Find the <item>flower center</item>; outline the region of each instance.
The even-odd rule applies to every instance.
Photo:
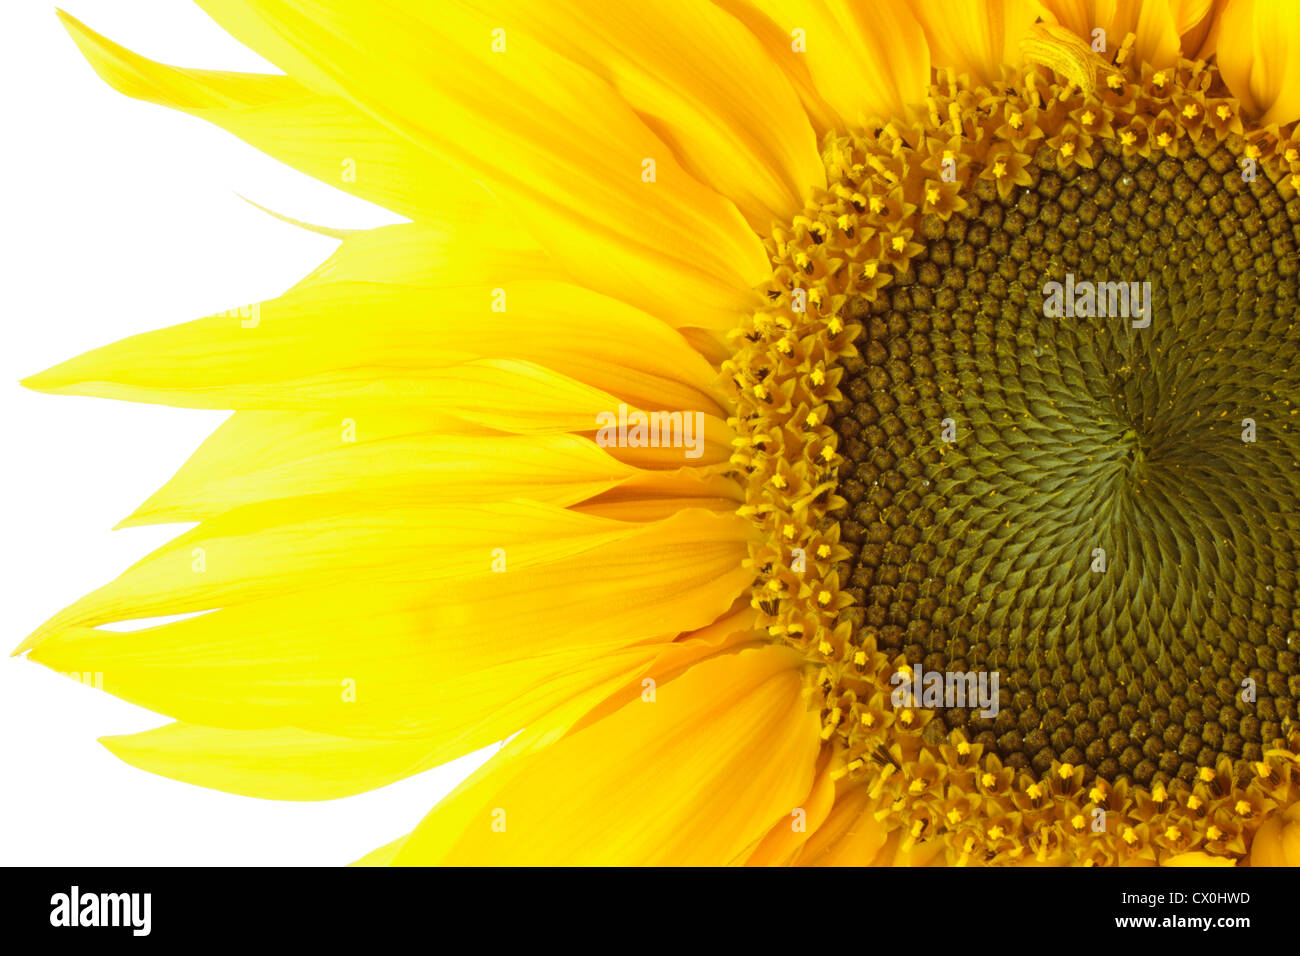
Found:
[[[1011,862],[1029,853],[1045,860],[1064,850],[1088,863],[1155,858],[1193,848],[1240,857],[1263,816],[1300,784],[1300,583],[1300,418],[1300,333],[1296,328],[1300,235],[1300,147],[1275,131],[1248,131],[1212,66],[1187,63],[1163,72],[1127,61],[1127,45],[1085,91],[1037,66],[986,89],[951,79],[930,93],[927,123],[883,122],[864,135],[829,136],[823,145],[829,188],[768,242],[774,265],[768,308],[739,330],[727,372],[735,388],[736,465],[748,476],[747,513],[761,529],[751,548],[755,599],[772,636],[806,652],[810,687],[843,778],[869,788],[879,814],[892,817],[908,841],[944,840],[951,861]]]
[[[1224,754],[1246,767],[1284,740],[1281,722],[1297,716],[1296,556],[1300,553],[1300,436],[1289,400],[1298,390],[1297,220],[1266,176],[1246,183],[1230,150],[1221,145],[1182,158],[1126,156],[1116,139],[1095,145],[1096,167],[1058,170],[1046,145],[1023,167],[1032,183],[1003,198],[990,180],[978,180],[962,212],[922,220],[923,247],[880,296],[850,299],[845,311],[864,329],[831,421],[838,438],[841,541],[850,549],[839,573],[857,646],[901,656],[924,673],[999,674],[998,714],[981,717],[970,701],[942,697],[924,738],[939,742],[956,728],[1011,767],[1045,773],[1061,761],[1084,767],[1084,778],[1187,784]]]

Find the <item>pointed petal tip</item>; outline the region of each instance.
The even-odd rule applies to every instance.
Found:
[[[110,530],[116,531],[136,527],[144,526],[151,523],[136,512],[125,517],[112,526]]]
[[[23,378],[18,381],[19,386],[33,391],[42,392],[49,392],[50,388],[45,385],[44,380],[48,372],[41,372]]]
[[[175,524],[185,525],[191,523],[184,518],[160,512],[151,507],[151,502],[147,502],[117,522],[110,530],[121,530],[133,528]]]
[[[9,654],[10,657],[18,657],[33,649],[43,638],[44,624],[30,634],[16,647]]]
[[[108,735],[97,738],[97,742],[113,755],[124,762],[131,763],[123,754],[123,750],[129,750],[129,747],[124,747],[122,742],[128,740],[133,735],[127,734],[117,734],[113,735]]]
[[[306,231],[339,240],[345,240],[350,236],[367,230],[357,229],[340,228],[310,223],[290,217],[267,207],[247,197],[240,193],[236,192],[237,197],[260,211],[278,220]]]
[[[76,604],[66,607],[50,617],[33,630],[10,654],[12,658],[31,651],[27,659],[44,663],[35,652],[43,643],[52,638],[71,634],[85,627],[84,622],[77,622],[75,614],[69,613]]]
[[[22,387],[34,391],[49,394],[56,394],[69,387],[75,381],[61,370],[65,368],[68,363],[64,362],[52,366],[44,370],[25,377],[19,380],[18,384]]]
[[[98,52],[102,53],[103,47],[112,44],[107,39],[89,27],[75,16],[60,8],[56,8],[55,12],[65,30],[86,56],[90,60],[92,52]]]

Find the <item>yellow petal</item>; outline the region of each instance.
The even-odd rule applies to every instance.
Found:
[[[391,866],[406,841],[408,836],[404,835],[371,852],[351,865],[355,866],[378,867]]]
[[[334,735],[426,739],[431,761],[451,759],[507,737],[577,695],[612,682],[625,682],[667,650],[664,644],[720,619],[752,576],[743,569],[745,524],[741,519],[685,512],[574,558],[485,576],[438,594],[422,581],[345,583],[240,604],[146,630],[122,632],[72,627],[49,634],[31,652],[31,659],[63,673],[101,673],[104,691],[192,724],[252,728],[292,726]]]
[[[1215,0],[1169,0],[1169,5],[1176,29],[1181,37],[1185,36],[1205,21],[1215,4]]]
[[[934,69],[952,68],[958,74],[967,73],[978,80],[992,82],[1000,80],[1002,65],[1015,66],[1021,63],[1020,43],[1037,19],[1047,14],[1037,0],[920,0],[912,8],[925,30]]]
[[[804,702],[797,656],[779,647],[766,647],[703,661],[676,679],[656,686],[653,702],[637,697],[615,712],[540,751],[510,761],[508,748],[435,811],[409,836],[394,860],[398,863],[696,864],[732,862],[808,794],[819,746],[818,719]]]
[[[294,287],[296,291],[309,286],[366,282],[433,288],[450,288],[468,286],[491,288],[508,281],[561,278],[556,265],[534,240],[517,228],[506,212],[492,202],[463,202],[456,206],[454,215],[420,223],[405,223],[351,232],[332,256]]]
[[[249,312],[222,313],[177,326],[138,335],[76,357],[23,382],[36,390],[214,408],[318,408],[322,405],[423,403],[437,408],[464,369],[471,366],[509,390],[500,372],[508,366],[473,360],[518,359],[522,388],[538,376],[525,366],[539,365],[576,381],[569,390],[580,394],[578,381],[615,399],[599,399],[592,414],[565,429],[593,427],[595,411],[616,411],[620,400],[648,410],[722,412],[712,385],[717,373],[679,334],[640,310],[571,283],[542,280],[451,288],[321,278],[307,282]]]
[[[308,801],[334,799],[376,789],[425,769],[426,744],[421,741],[381,741],[339,737],[291,728],[247,730],[206,727],[178,722],[138,734],[101,738],[101,742],[119,758],[139,768],[188,783],[232,793],[286,800]]]
[[[727,329],[757,301],[753,289],[771,273],[762,245],[733,204],[691,176],[650,128],[606,81],[523,35],[510,39],[508,16],[493,17],[449,1],[423,11],[386,2],[359,3],[339,0],[205,0],[200,5],[237,37],[293,75],[305,60],[312,65],[304,82],[328,82],[334,95],[345,97],[473,179],[483,181],[571,274],[586,285],[630,302],[675,325]]]
[[[433,498],[445,503],[483,502],[521,498],[564,506],[596,496],[638,476],[637,470],[612,458],[589,440],[571,435],[516,436],[438,434],[433,422],[415,414],[374,410],[346,420],[337,415],[289,412],[239,412],[219,428],[169,482],[119,526],[202,520],[236,507],[277,498],[322,495],[327,503],[339,500],[332,494],[351,491],[382,495],[389,506],[415,505]]]
[[[1223,11],[1230,0],[1182,0],[1175,4],[1175,20],[1181,32],[1180,43],[1183,54],[1187,59],[1209,59],[1215,52]]]
[[[898,0],[881,0],[868,4],[844,0],[755,0],[754,5],[789,38],[784,55],[804,60],[819,95],[838,113],[840,128],[866,126],[873,120],[906,119],[922,104],[930,78],[930,56],[924,32],[905,2]]]
[[[834,805],[824,821],[810,836],[797,857],[798,865],[827,866],[863,866],[872,863],[888,839],[888,828],[873,815],[880,807],[869,797],[869,788],[861,785],[844,787],[835,797]]]
[[[1230,867],[1235,866],[1235,861],[1229,858],[1214,856],[1202,851],[1192,851],[1175,855],[1164,860],[1160,865],[1168,867]]]
[[[871,862],[871,866],[908,867],[922,867],[944,865],[946,844],[940,840],[917,842],[907,839],[901,831],[895,830],[889,834],[884,844]]]
[[[795,809],[766,834],[753,852],[744,860],[747,866],[779,866],[791,864],[798,856],[810,836],[820,828],[833,808],[835,800],[835,772],[839,764],[824,755],[811,790]]]
[[[1262,125],[1288,123],[1300,117],[1300,8],[1288,0],[1234,0],[1223,12],[1217,41],[1216,58],[1223,78],[1230,91],[1241,102],[1245,113]]]
[[[679,498],[651,499],[608,502],[599,499],[573,506],[573,510],[586,514],[639,523],[663,520],[685,508],[697,507],[722,513],[732,512],[737,504],[735,498],[719,497],[715,498]]]
[[[1251,867],[1279,867],[1300,865],[1300,814],[1293,805],[1289,812],[1274,812],[1257,830],[1251,842],[1249,861]]]
[[[801,211],[813,188],[825,188],[824,169],[813,130],[795,92],[757,39],[740,22],[717,8],[689,0],[662,0],[652,6],[585,0],[558,5],[548,0],[502,3],[500,21],[511,31],[528,32],[562,55],[609,81],[673,150],[689,173],[733,200],[755,230],[765,234],[775,220],[785,222]]]
[[[699,662],[723,653],[751,646],[758,634],[755,628],[756,613],[746,604],[706,627],[696,630],[687,638],[661,647],[651,664],[635,677],[630,687],[611,696],[593,709],[585,698],[572,700],[548,714],[543,726],[532,725],[512,739],[508,746],[510,759],[518,759],[548,746],[572,733],[594,724],[619,710],[630,696],[645,697],[647,686],[645,675],[649,673],[656,684],[672,680]],[[412,834],[406,834],[367,855],[352,865],[373,866],[393,866]],[[445,804],[440,816],[444,833],[454,833],[455,825],[448,817],[463,821],[476,812],[472,799]],[[498,766],[483,766],[460,787],[461,791],[470,790],[486,777],[500,772]]]
[[[389,129],[342,98],[317,94],[289,76],[233,73],[175,68],[146,59],[112,42],[60,10],[62,22],[98,74],[118,91],[133,97],[187,112],[225,129],[277,159],[335,187],[415,219],[456,216],[467,202],[490,202],[490,194],[418,146]]]
[[[835,112],[818,92],[808,67],[806,56],[794,55],[793,45],[795,40],[790,31],[773,20],[749,0],[713,0],[714,5],[730,14],[751,32],[767,52],[773,64],[779,68],[797,94],[819,142],[824,134],[839,127],[839,121]]]
[[[251,729],[206,727],[181,722],[138,734],[106,738],[101,741],[119,758],[140,768],[192,784],[255,797],[285,800],[324,800],[368,791],[430,768],[447,759],[453,748],[426,738],[391,740],[358,738],[284,727]],[[702,631],[697,636],[674,644],[641,646],[591,663],[589,676],[599,678],[595,684],[568,682],[552,693],[559,704],[514,741],[527,741],[528,749],[540,749],[562,738],[567,731],[607,695],[646,672],[674,675],[704,656],[726,649],[741,635],[731,633],[721,636]],[[377,856],[387,863],[406,840],[404,836],[366,858],[369,863]],[[489,714],[483,723],[502,722]],[[618,673],[631,664],[633,670]]]
[[[1294,819],[1286,824],[1281,835],[1283,862],[1286,867],[1300,867],[1300,819]]]
[[[280,498],[316,496],[324,511],[344,500],[338,492],[362,491],[391,507],[417,504],[433,497],[446,504],[486,502],[518,498],[559,505],[594,503],[692,500],[690,507],[702,507],[705,499],[727,499],[729,512],[743,500],[739,485],[725,475],[730,469],[725,441],[706,441],[704,450],[715,464],[659,470],[640,469],[609,453],[642,449],[599,448],[588,438],[570,435],[515,436],[488,430],[435,413],[369,409],[355,418],[341,418],[339,414],[284,411],[241,411],[232,416],[195,453],[174,477],[117,527],[203,520],[237,507]],[[667,468],[680,461],[684,451],[665,447],[662,460],[650,464]]]
[[[1180,28],[1169,0],[1053,0],[1040,1],[1060,23],[1072,30],[1091,44],[1097,42],[1093,31],[1104,30],[1105,49],[1103,54],[1108,61],[1119,50],[1128,33],[1135,34],[1134,52],[1138,59],[1157,67],[1171,66],[1176,63],[1180,49]],[[1178,15],[1185,24],[1189,17],[1179,9]]]
[[[491,575],[494,562],[519,571],[580,554],[602,544],[635,534],[638,526],[585,515],[547,505],[520,502],[452,507],[382,508],[380,501],[356,493],[343,496],[334,509],[322,509],[321,502],[293,499],[248,505],[208,520],[144,558],[112,582],[80,599],[37,629],[15,653],[31,648],[47,635],[70,626],[87,626],[214,609],[347,581],[423,581],[432,587]]]

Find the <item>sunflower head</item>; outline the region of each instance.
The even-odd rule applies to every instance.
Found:
[[[271,0],[203,0],[216,20],[285,71],[272,77],[184,70],[149,62],[67,20],[96,69],[120,90],[213,120],[274,155],[413,220],[344,237],[339,253],[294,289],[244,317],[221,314],[92,352],[29,380],[42,389],[237,410],[235,416],[132,521],[198,521],[196,528],[46,623],[21,649],[59,670],[103,670],[106,689],[176,717],[177,724],[110,743],[124,759],[177,778],[258,796],[319,800],[372,788],[518,734],[411,833],[374,853],[368,862],[669,862],[1123,865],[1300,861],[1300,278],[1300,95],[1286,65],[1300,46],[1300,18],[1281,1],[1119,4],[1022,0],[590,2],[486,4]],[[99,629],[112,621],[191,611],[211,612],[126,637]]]

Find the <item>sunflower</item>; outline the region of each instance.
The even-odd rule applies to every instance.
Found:
[[[201,116],[298,169],[405,216],[408,223],[342,234],[337,253],[282,297],[108,345],[26,380],[43,391],[232,410],[234,414],[126,524],[193,522],[196,526],[41,626],[18,650],[60,672],[102,672],[104,689],[175,719],[159,729],[104,741],[129,764],[208,788],[277,799],[320,800],[369,791],[509,737],[507,745],[406,834],[362,863],[982,864],[1300,864],[1300,330],[1300,13],[1283,0],[913,0],[662,0],[627,5],[581,0],[199,0],[216,22],[285,72],[265,76],[176,68],[144,59],[64,17],[93,68],[120,92]],[[127,634],[102,625],[163,615],[185,618]]]

